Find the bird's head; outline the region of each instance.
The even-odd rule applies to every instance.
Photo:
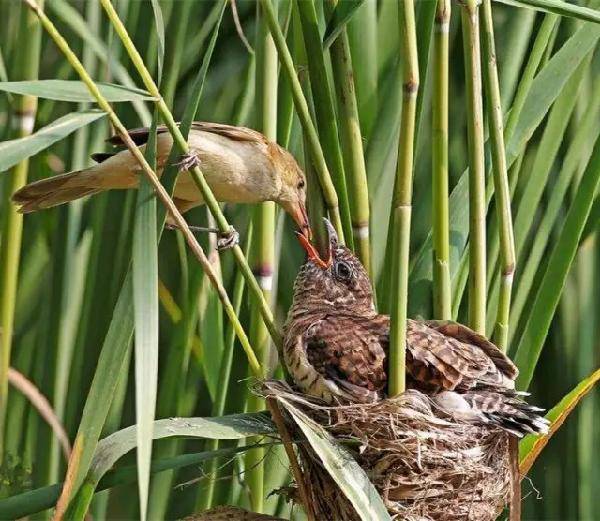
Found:
[[[350,308],[352,312],[367,313],[374,311],[373,294],[370,279],[364,267],[351,250],[339,244],[338,236],[333,226],[328,220],[324,219],[328,235],[328,248],[327,257],[323,259],[313,244],[303,234],[298,234],[298,239],[307,253],[307,261],[302,267],[294,283],[294,304],[303,307],[315,306],[325,308],[331,307],[337,309]]]
[[[277,201],[292,218],[296,223],[304,236],[309,239],[311,238],[311,232],[306,209],[306,178],[304,173],[292,155],[279,146],[279,153],[273,156],[277,157],[278,169],[280,173],[281,179],[280,189]]]

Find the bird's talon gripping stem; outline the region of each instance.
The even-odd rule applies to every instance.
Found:
[[[192,169],[197,166],[200,166],[200,160],[198,156],[191,152],[182,155],[179,161],[174,165],[178,166],[180,172],[184,171],[188,171]]]
[[[205,227],[189,225],[188,229],[194,233],[204,232],[202,233],[214,233],[218,235],[217,245],[217,249],[221,251],[229,249],[239,244],[239,233],[232,226],[228,232],[221,232],[218,228],[210,227]],[[166,223],[165,226],[168,229],[179,229],[178,225],[171,223]]]
[[[232,248],[239,244],[239,234],[232,225],[229,232],[219,232],[219,237],[217,241],[217,250],[221,251]]]

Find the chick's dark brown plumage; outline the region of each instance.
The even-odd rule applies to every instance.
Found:
[[[322,260],[313,246],[305,238],[299,237],[308,254],[308,259],[299,272],[294,285],[294,299],[284,330],[284,360],[297,387],[307,394],[321,398],[330,403],[372,402],[384,397],[386,388],[386,358],[389,342],[389,317],[375,312],[370,279],[359,260],[347,248],[340,246],[333,228],[328,224],[330,247],[328,259]],[[408,320],[406,363],[408,385],[428,394],[436,405],[452,417],[473,422],[495,424],[516,435],[547,431],[547,421],[538,415],[539,409],[528,405],[513,388],[518,371],[509,358],[487,339],[464,326],[453,322]]]

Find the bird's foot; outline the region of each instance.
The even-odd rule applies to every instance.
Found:
[[[217,249],[220,251],[230,249],[239,244],[239,232],[231,225],[229,232],[222,232],[217,228],[188,225],[189,229],[194,233],[214,233],[218,235],[217,244]],[[172,230],[180,228],[176,224],[170,223],[166,223],[165,227]]]
[[[221,251],[233,248],[234,247],[239,244],[239,232],[231,225],[229,232],[219,232],[219,237],[217,241],[217,250]]]
[[[179,161],[175,164],[179,169],[180,172],[184,171],[188,171],[192,169],[197,166],[200,166],[200,160],[197,154],[190,152],[182,155]]]

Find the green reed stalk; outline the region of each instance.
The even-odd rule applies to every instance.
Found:
[[[399,20],[401,37],[403,62],[403,100],[398,152],[398,160],[392,207],[391,229],[389,233],[392,246],[391,251],[392,272],[391,277],[391,306],[389,384],[390,395],[395,396],[405,391],[405,354],[410,237],[411,222],[414,142],[417,96],[419,85],[419,75],[414,5],[413,0],[399,1]]]
[[[448,182],[448,124],[449,36],[451,9],[451,0],[438,0],[434,28],[434,40],[432,72],[433,91],[432,98],[432,194],[433,202],[432,209],[433,247],[433,302],[435,319],[449,320],[452,315],[451,306],[452,302],[450,270],[449,215]]]
[[[26,159],[17,164],[8,174],[6,199],[3,203],[6,210],[0,254],[0,400],[0,461],[3,461],[5,425],[8,403],[8,371],[10,364],[13,335],[16,297],[21,249],[23,225],[23,217],[9,199],[12,194],[26,184],[30,161]],[[17,77],[22,80],[36,80],[38,76],[42,31],[36,15],[27,10],[22,10],[19,32],[22,41],[27,43],[19,53]],[[18,138],[32,134],[35,121],[37,108],[37,98],[32,96],[16,96],[14,100],[15,111],[13,117],[14,128],[13,137]],[[43,8],[43,0],[41,0],[39,9]]]
[[[276,141],[277,135],[278,58],[276,49],[263,16],[260,16],[258,41],[256,45],[256,93],[255,104],[257,108],[259,128],[268,139]],[[259,282],[266,301],[271,303],[275,255],[274,245],[275,239],[275,203],[265,202],[256,207],[254,218],[255,239],[251,256],[254,274]],[[265,448],[256,448],[246,453],[246,481],[250,490],[250,502],[253,511],[262,513],[264,509],[264,496]],[[267,377],[266,370],[269,364],[271,346],[268,332],[260,319],[260,314],[253,304],[250,309],[251,317],[250,338],[258,353],[264,372],[263,377]],[[265,399],[252,392],[248,393],[247,412],[257,412],[265,409]],[[253,438],[248,441],[249,444],[260,443],[260,438]]]
[[[344,168],[344,163],[339,141],[337,121],[332,94],[328,78],[315,3],[301,0],[296,3],[301,22],[306,51],[310,58],[308,65],[312,95],[314,104],[316,124],[320,139],[323,144],[323,151],[338,196],[344,234],[348,245],[352,248],[352,226]]]
[[[355,249],[367,272],[371,274],[371,256],[369,230],[370,210],[366,168],[353,72],[353,65],[348,35],[345,27],[338,37],[332,44],[330,50],[339,111],[341,134],[343,140],[346,162],[346,171],[350,188],[349,197],[351,209],[352,229]],[[335,0],[330,0],[329,4],[332,8],[339,3]]]
[[[132,61],[149,93],[156,99],[157,107],[169,131],[173,137],[176,146],[183,155],[189,153],[189,145],[180,130],[172,114],[160,93],[156,84],[152,78],[125,27],[121,21],[110,0],[100,0],[115,30],[121,39]],[[237,244],[231,250],[235,259],[247,282],[253,298],[259,307],[263,319],[276,346],[280,348],[282,344],[281,335],[274,321],[272,313],[253,274],[241,248]],[[200,168],[196,166],[189,171],[204,200],[215,220],[217,225],[221,232],[228,233],[231,229]]]
[[[483,0],[483,49],[485,60],[484,75],[487,97],[487,107],[489,120],[493,170],[494,186],[501,252],[501,271],[502,275],[496,320],[493,337],[494,341],[502,350],[506,351],[507,347],[509,320],[512,289],[515,266],[515,250],[511,209],[511,201],[505,151],[503,119],[496,58],[493,23],[491,0]]]
[[[481,71],[481,60],[479,36],[479,8],[477,0],[466,0],[462,5],[462,19],[468,116],[469,180],[469,290],[468,297],[470,326],[477,332],[485,333],[486,307],[486,210],[483,119]]]
[[[342,243],[344,243],[344,236],[342,222],[336,189],[330,175],[317,132],[311,118],[308,104],[296,73],[293,60],[280,27],[271,0],[260,0],[260,4],[274,41],[282,68],[290,84],[296,109],[305,134],[308,147],[323,193],[332,222],[339,236]]]
[[[514,132],[535,75],[544,59],[549,42],[558,21],[558,16],[549,14],[544,19],[540,27],[519,82],[512,106],[508,116],[504,132],[505,141],[509,139]],[[500,299],[500,275],[504,268],[494,269],[500,250],[500,233],[494,233],[499,224],[496,217],[490,225],[491,237],[488,260],[487,278],[490,289],[489,299],[491,312],[494,312],[495,305]],[[509,184],[511,188],[511,199],[515,191],[519,175],[521,162],[524,154],[520,154],[520,160],[515,161],[508,171]],[[491,333],[495,329],[490,322],[488,326]]]

